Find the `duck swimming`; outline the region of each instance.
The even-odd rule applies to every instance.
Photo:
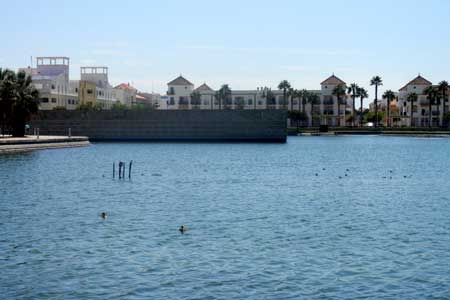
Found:
[[[183,234],[188,230],[186,226],[182,225],[181,225],[179,229],[177,230],[181,231],[179,232]]]
[[[108,218],[107,217],[107,216],[106,212],[102,212],[101,214],[101,218],[104,219]]]

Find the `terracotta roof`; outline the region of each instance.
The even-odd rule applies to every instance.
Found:
[[[213,89],[212,89],[205,83],[202,84],[202,85],[195,89],[195,91],[200,91],[198,92],[205,91],[213,91]]]
[[[182,76],[180,74],[180,76],[173,80],[168,83],[167,85],[189,85],[193,86],[194,85]]]
[[[406,91],[407,87],[410,85],[432,85],[432,83],[426,79],[424,78],[420,75],[417,76],[417,77],[412,80],[399,90],[402,91]]]
[[[343,85],[347,84],[345,82],[333,74],[333,75],[328,78],[321,83],[321,85],[339,85],[339,84]]]
[[[142,96],[138,94],[136,94],[136,99],[143,100],[144,100],[148,98]]]
[[[120,84],[113,88],[118,89],[125,90],[136,91],[137,89],[133,87],[128,83],[128,84],[127,84],[124,83]]]

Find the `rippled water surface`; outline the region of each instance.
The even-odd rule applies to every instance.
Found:
[[[429,139],[386,137],[342,137],[290,138],[287,144],[156,144],[100,143],[84,148],[39,151],[25,154],[0,156],[0,299],[412,299],[450,299],[450,139]],[[134,161],[131,181],[112,180],[112,161]],[[182,223],[191,229],[183,235],[176,230]],[[98,216],[105,210],[109,216],[105,221]]]

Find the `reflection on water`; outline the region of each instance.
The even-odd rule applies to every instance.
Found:
[[[450,295],[449,251],[450,213],[449,200],[450,140],[371,136],[367,137],[318,137],[290,138],[287,144],[95,144],[91,147],[40,151],[17,155],[0,156],[0,291],[5,299],[265,299],[324,299],[368,298],[373,299],[444,299]],[[132,180],[112,180],[112,161],[133,161]],[[190,230],[182,234],[177,230],[185,224]],[[101,218],[101,212],[107,212],[107,219]]]

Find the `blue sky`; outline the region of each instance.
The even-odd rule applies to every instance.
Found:
[[[227,82],[234,89],[253,89],[259,86],[276,86],[280,80],[287,79],[297,88],[318,89],[322,80],[334,73],[348,83],[355,82],[367,88],[374,95],[368,81],[374,75],[381,75],[387,88],[396,90],[419,73],[432,81],[450,80],[450,1],[443,0],[375,1],[301,1],[244,1],[195,1],[168,0],[154,1],[33,1],[25,2],[0,0],[2,20],[0,56],[0,66],[14,68],[30,65],[30,56],[69,56],[71,60],[71,78],[78,79],[80,65],[107,65],[109,69],[111,83],[130,82],[142,90],[164,93],[168,81],[181,74],[197,85],[206,82],[215,89]]]

